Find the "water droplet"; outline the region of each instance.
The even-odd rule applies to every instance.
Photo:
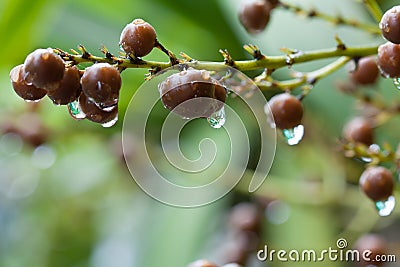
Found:
[[[299,125],[291,129],[284,129],[282,132],[286,140],[289,145],[296,145],[302,140],[304,133],[304,127],[303,125]]]
[[[400,90],[400,77],[397,77],[393,79],[393,82],[396,87],[396,88]]]
[[[220,110],[212,114],[211,115],[211,116],[207,118],[208,123],[209,121],[210,126],[216,129],[220,128],[225,124],[226,118],[224,107],[223,106]]]
[[[25,102],[30,103],[38,103],[41,99],[32,100],[28,99],[25,99],[24,98]]]
[[[72,117],[79,120],[82,119],[84,119],[86,116],[81,109],[78,101],[73,101],[75,102],[72,102],[67,105],[68,107],[69,112]]]
[[[391,214],[395,207],[395,198],[394,196],[390,196],[387,200],[375,202],[376,210],[377,208],[379,216],[383,216],[381,217],[387,216]]]
[[[108,122],[102,124],[102,127],[107,128],[111,127],[116,124],[116,123],[118,120],[118,113],[115,118]]]

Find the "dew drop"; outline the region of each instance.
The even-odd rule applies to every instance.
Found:
[[[68,107],[69,112],[72,117],[79,120],[82,119],[84,119],[86,116],[81,109],[78,101],[73,101],[75,102],[72,102],[67,105]]]
[[[220,110],[212,114],[211,115],[211,116],[207,118],[207,120],[211,127],[217,129],[221,128],[225,123],[226,121],[226,117],[224,108],[223,106]]]
[[[303,125],[299,125],[295,127],[290,129],[284,129],[282,132],[286,140],[289,145],[296,145],[302,140],[304,133],[304,127]]]
[[[393,82],[396,87],[396,88],[400,90],[400,77],[397,77],[393,79]]]
[[[115,125],[118,120],[118,113],[115,118],[108,122],[102,124],[101,123],[102,127],[106,128],[113,127],[111,126]]]
[[[387,216],[391,214],[395,207],[395,198],[394,196],[390,196],[389,198],[383,201],[379,201],[375,202],[375,205],[379,215],[380,216],[382,217]]]

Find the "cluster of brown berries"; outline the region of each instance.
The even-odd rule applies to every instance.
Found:
[[[380,68],[383,75],[388,78],[396,78],[400,77],[400,6],[395,6],[385,12],[379,24],[383,36],[387,41],[389,41],[379,47],[378,52],[378,64]]]
[[[116,122],[118,115],[118,107],[119,93],[122,83],[120,73],[120,69],[116,66],[106,63],[96,63],[88,67],[84,70],[79,70],[78,66],[73,62],[66,61],[52,49],[38,49],[31,53],[27,56],[24,63],[13,68],[10,73],[11,82],[15,92],[21,97],[27,101],[38,101],[47,95],[56,105],[68,105],[71,116],[77,119],[81,119],[85,118],[91,121],[107,126],[111,126]],[[120,46],[126,53],[127,57],[134,58],[145,56],[152,51],[156,44],[156,34],[154,28],[149,24],[141,19],[135,19],[133,22],[128,24],[123,30],[120,37]]]

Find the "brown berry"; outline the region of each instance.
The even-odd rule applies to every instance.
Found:
[[[127,54],[131,54],[137,57],[141,57],[145,56],[150,53],[155,46],[156,42],[156,32],[154,28],[150,24],[146,22],[142,19],[135,19],[130,23],[126,25],[121,34],[119,43],[122,48]]]
[[[357,84],[367,85],[368,84],[374,84],[376,81],[380,73],[379,74],[379,69],[377,65],[376,60],[374,57],[362,57],[358,62],[355,70],[352,72],[351,77],[353,81]]]
[[[387,39],[389,41],[396,44],[400,44],[400,6],[395,6],[385,12],[380,21],[379,26],[381,30],[383,37]]]
[[[382,73],[385,77],[395,78],[400,76],[400,44],[396,44],[389,42],[386,43],[381,45],[380,45],[378,49],[378,57],[377,62],[380,69]]]
[[[190,68],[188,69],[172,75],[162,82],[159,85],[160,96],[165,107],[171,111],[185,118],[208,117],[213,113],[221,109],[226,99],[226,90],[224,86],[215,79],[211,77],[209,72],[205,70],[199,70]]]
[[[100,108],[106,108],[111,107],[117,104],[119,97],[119,93],[122,83],[119,71],[114,67],[107,63],[97,63],[85,69],[86,70],[81,79],[82,91],[91,101],[96,103]]]
[[[381,236],[377,234],[367,234],[360,237],[356,242],[354,247],[360,254],[360,259],[359,266],[381,266],[385,263],[379,261],[379,256],[387,254],[387,248],[385,240]],[[363,253],[366,253],[366,255],[368,259],[364,259]],[[370,250],[370,254],[366,252]]]
[[[379,166],[371,166],[366,169],[361,175],[359,183],[362,190],[371,200],[376,201],[383,201],[388,199],[393,193],[394,185],[393,176],[391,172],[387,169],[383,167]]]
[[[241,6],[239,12],[239,19],[241,23],[248,32],[252,34],[258,33],[264,30],[268,23],[270,19],[270,14],[273,7],[270,2],[263,0],[245,0]]]
[[[360,117],[356,117],[351,120],[344,126],[343,133],[344,138],[348,141],[356,143],[361,143],[369,146],[370,145],[374,143],[374,133],[373,128],[371,124],[367,119]]]
[[[59,105],[65,105],[78,99],[81,91],[80,77],[79,70],[74,65],[73,67],[67,68],[65,72],[64,76],[59,85],[55,90],[48,92],[48,97],[52,100],[54,104]]]
[[[35,101],[39,100],[45,96],[47,92],[46,90],[39,88],[38,88],[31,84],[28,84],[24,79],[25,73],[23,64],[22,64],[13,68],[10,72],[10,77],[14,91],[16,92],[16,94],[25,100],[30,101]]]
[[[276,127],[280,129],[290,129],[295,127],[301,124],[302,116],[303,118],[303,108],[302,104],[300,100],[294,96],[288,93],[284,93],[273,96],[268,103],[273,116]]]
[[[229,223],[233,229],[243,231],[250,231],[257,232],[260,230],[261,220],[261,214],[260,210],[257,205],[249,202],[243,202],[234,206],[231,210],[229,218]]]
[[[86,116],[86,119],[90,120],[90,121],[102,124],[105,124],[116,120],[118,115],[118,110],[117,106],[115,107],[110,111],[105,111],[99,108],[95,103],[88,99],[86,95],[82,93],[79,98],[79,104],[82,111]]]
[[[60,56],[54,53],[52,49],[48,48],[49,49],[38,49],[29,54],[26,58],[24,63],[25,79],[27,83],[31,83],[35,86],[49,91],[53,90],[57,88],[59,83],[63,77],[65,67],[64,62]]]

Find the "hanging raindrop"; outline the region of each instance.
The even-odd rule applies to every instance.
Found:
[[[289,145],[296,145],[302,140],[304,133],[304,127],[303,125],[299,125],[295,127],[290,129],[285,129],[281,131],[286,139],[286,140]]]
[[[118,120],[118,113],[115,117],[115,118],[108,122],[102,124],[101,123],[102,127],[107,128],[111,127],[116,124],[116,123]]]
[[[212,114],[211,115],[211,116],[207,118],[207,120],[211,127],[216,129],[220,128],[225,124],[226,118],[224,107],[223,106],[220,110]]]
[[[84,119],[86,116],[84,112],[81,109],[80,105],[78,101],[73,101],[75,102],[72,102],[67,105],[68,107],[69,112],[72,117],[79,120],[82,119]]]
[[[393,82],[396,87],[396,88],[400,90],[400,77],[397,77],[393,79]]]
[[[381,201],[374,202],[377,210],[380,217],[381,215],[382,217],[387,216],[391,214],[395,207],[395,198],[394,196],[390,196],[388,199]]]

